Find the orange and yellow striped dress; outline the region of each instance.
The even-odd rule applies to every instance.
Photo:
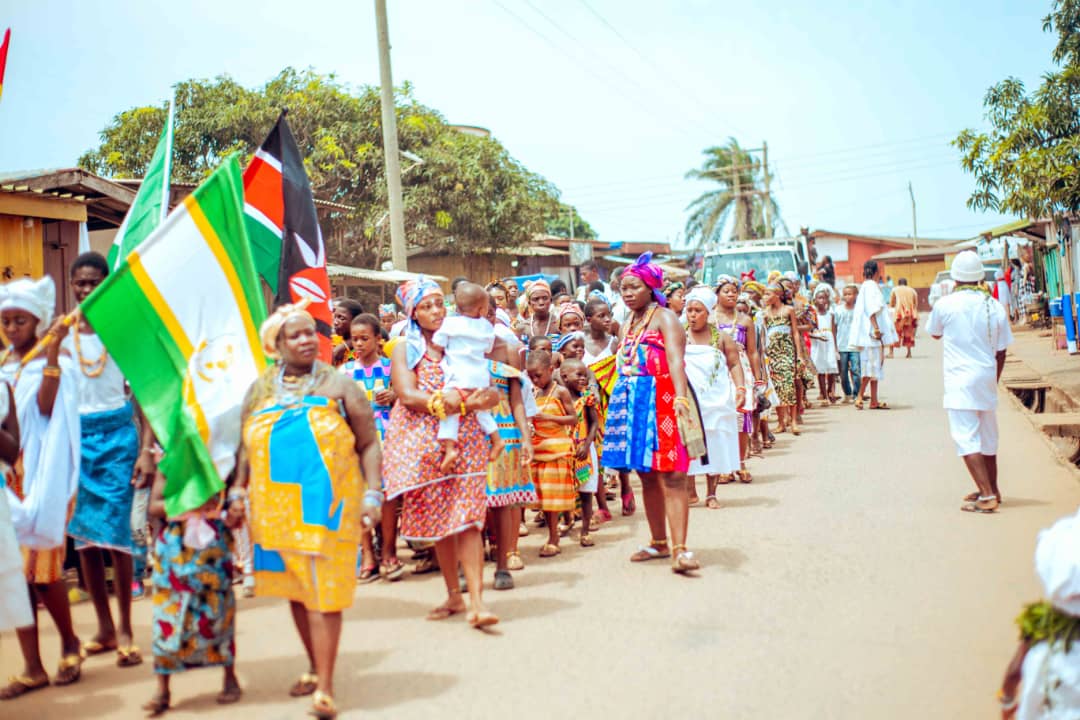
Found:
[[[577,499],[577,485],[574,469],[574,447],[572,435],[573,428],[545,420],[534,420],[533,440],[534,456],[532,474],[539,498],[539,508],[546,512],[564,512],[574,510]],[[540,414],[555,415],[568,415],[562,404],[553,394],[554,385],[550,394],[536,398]]]

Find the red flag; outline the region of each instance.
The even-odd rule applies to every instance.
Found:
[[[2,97],[4,73],[6,65],[7,55],[10,42],[10,28],[5,31],[2,43],[0,43],[0,95]]]
[[[313,200],[313,196],[300,153],[283,113],[244,173],[245,214],[257,270],[275,293],[274,306],[311,299],[308,310],[315,319],[320,339],[320,359],[330,363],[332,356],[333,315],[330,300],[330,285],[327,273],[325,247]]]

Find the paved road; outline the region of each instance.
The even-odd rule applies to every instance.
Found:
[[[791,718],[950,718],[991,716],[998,679],[1015,643],[1012,621],[1022,604],[1040,595],[1031,560],[1036,532],[1080,503],[1076,471],[1061,466],[1013,404],[1003,398],[1001,467],[1007,507],[995,517],[959,514],[959,498],[970,489],[948,442],[940,399],[940,348],[922,337],[914,360],[890,362],[885,391],[895,410],[874,412],[837,407],[812,411],[801,438],[783,437],[766,459],[755,462],[753,485],[721,487],[722,510],[693,509],[690,540],[706,567],[697,579],[675,577],[664,564],[630,565],[625,559],[647,535],[642,515],[603,528],[592,550],[569,545],[558,559],[538,560],[539,533],[523,540],[527,570],[517,574],[518,590],[488,596],[503,622],[487,637],[455,619],[438,625],[422,620],[441,597],[439,579],[432,575],[358,589],[356,605],[347,613],[336,686],[343,717],[445,718],[670,717]],[[238,671],[247,693],[242,706],[224,711],[213,704],[217,671],[191,672],[174,680],[175,718],[303,718],[307,703],[285,697],[285,690],[305,663],[283,602],[260,599],[241,601]],[[153,691],[149,667],[121,671],[100,657],[87,663],[79,686],[51,689],[0,707],[0,717],[85,719],[139,717],[137,708]],[[18,651],[12,635],[0,640],[0,676],[16,672]],[[138,635],[144,649],[149,646],[149,603],[137,604]],[[84,604],[75,611],[86,637],[92,632],[92,610]],[[55,634],[45,631],[49,667],[57,660]]]

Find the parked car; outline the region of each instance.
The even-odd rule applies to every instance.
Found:
[[[927,300],[931,307],[935,304],[937,300],[951,292],[955,287],[955,281],[952,281],[949,270],[939,272],[936,276],[930,288]],[[988,266],[985,270],[985,274],[984,281],[988,284],[994,283],[994,275],[998,268],[997,266]]]

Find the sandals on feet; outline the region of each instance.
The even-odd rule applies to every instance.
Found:
[[[507,561],[506,565],[508,570],[513,571],[518,571],[523,570],[525,566],[519,552],[515,551],[507,552]]]
[[[73,684],[79,680],[81,676],[81,666],[85,658],[81,653],[70,653],[63,656],[59,664],[58,669],[53,681],[54,685],[60,686]]]
[[[24,675],[17,675],[9,678],[9,684],[0,690],[0,701],[11,700],[36,690],[43,689],[51,684],[47,676],[38,681]]]
[[[123,668],[134,667],[142,664],[143,660],[140,649],[135,645],[128,645],[130,646],[117,648],[117,658],[116,663],[118,667]]]
[[[493,588],[500,591],[505,590],[509,590],[514,588],[514,581],[512,576],[508,570],[495,570]]]
[[[688,551],[685,545],[677,545],[672,548],[675,554],[672,564],[672,569],[675,574],[683,574],[694,571],[699,570],[701,566],[694,556],[692,552]]]
[[[623,516],[632,516],[636,510],[636,505],[634,493],[632,491],[622,495],[622,512]]]
[[[711,509],[720,509],[721,505],[720,504],[715,496],[711,495],[706,498],[706,508]]]
[[[476,629],[483,629],[495,625],[499,623],[499,618],[494,614],[489,611],[482,611],[478,613],[472,611],[467,617],[467,621],[470,626]]]
[[[225,688],[216,696],[216,703],[219,705],[228,705],[238,702],[242,696],[242,689],[238,686]]]
[[[318,678],[313,672],[304,672],[289,690],[290,697],[300,697],[310,695],[317,690]]]
[[[368,584],[380,578],[377,566],[363,567],[357,577],[357,584]]]
[[[720,475],[717,482],[721,485],[729,484],[733,482],[735,478],[734,473],[726,473]]]
[[[557,545],[549,543],[545,543],[539,551],[539,556],[542,558],[546,558],[555,556],[561,553],[561,548]]]
[[[117,650],[117,642],[115,639],[110,643],[103,643],[97,640],[92,640],[82,643],[82,652],[88,657],[103,654]]]
[[[735,476],[739,479],[740,483],[748,484],[752,482],[753,478],[750,472],[744,468],[743,468],[738,471],[736,471]]]
[[[456,609],[449,606],[449,598],[447,602],[431,610],[425,618],[429,621],[439,621],[444,620],[456,614],[464,612],[464,608]],[[461,595],[460,591],[452,590],[448,592],[451,595]]]
[[[668,546],[667,539],[663,540],[651,540],[648,546],[640,547],[630,558],[630,562],[643,562],[658,559],[663,559],[671,556]]]
[[[148,702],[142,705],[142,709],[147,712],[150,717],[154,717],[162,715],[170,708],[170,693],[156,693]]]
[[[315,691],[312,700],[312,706],[309,714],[320,720],[335,720],[338,714],[335,702],[330,695],[322,691]]]
[[[989,514],[996,512],[1000,504],[994,495],[988,496],[978,496],[976,500],[962,505],[960,509],[964,512]]]
[[[595,541],[592,539],[591,535],[586,533],[581,535],[580,539],[580,543],[582,547],[592,547],[595,545]]]
[[[891,409],[887,402],[882,401],[875,405],[872,404],[868,407],[872,410],[887,410]]]
[[[391,582],[395,582],[401,579],[405,573],[405,569],[402,563],[395,558],[387,562],[381,563],[379,569],[379,576],[383,579]]]

